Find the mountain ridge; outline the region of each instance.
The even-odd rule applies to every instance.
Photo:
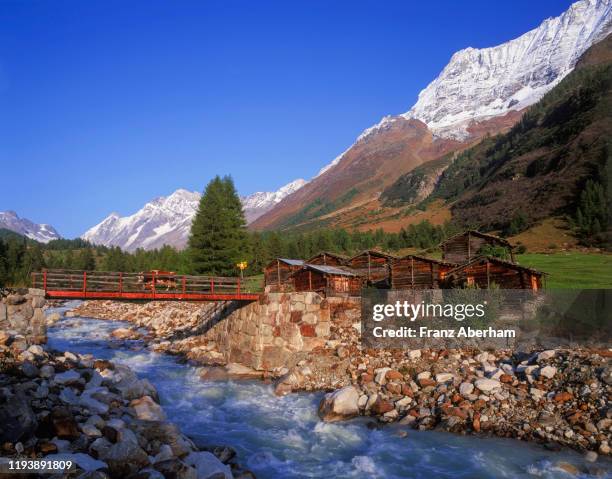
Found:
[[[0,212],[0,227],[17,233],[42,243],[47,243],[52,240],[62,238],[54,227],[48,224],[38,224],[33,222],[28,219],[19,217],[16,212],[10,210],[6,211]]]
[[[561,81],[573,68],[580,55],[596,40],[606,35],[612,28],[612,0],[582,0],[575,3],[558,17],[546,19],[537,28],[503,44],[483,49],[468,48],[455,53],[446,67],[421,93],[415,105],[405,114],[384,117],[379,123],[365,130],[350,147],[337,157],[296,194],[288,196],[269,211],[254,221],[251,227],[255,229],[280,229],[294,226],[301,221],[301,225],[314,224],[322,214],[329,215],[330,209],[349,206],[340,199],[349,192],[353,191],[350,202],[376,201],[382,191],[402,175],[428,161],[434,160],[448,153],[469,147],[484,136],[505,131],[518,121],[525,109]],[[413,131],[420,122],[427,129],[416,139]],[[470,111],[468,117],[457,117],[457,109]],[[347,171],[355,171],[354,181],[347,180]],[[501,59],[493,65],[485,59]],[[496,89],[490,86],[501,82],[501,86]],[[524,62],[528,60],[533,61],[530,68]],[[517,78],[524,78],[523,83],[517,83]],[[476,103],[466,107],[465,101]],[[473,85],[480,79],[480,87]]]
[[[118,246],[127,251],[133,251],[139,248],[148,249],[156,249],[166,245],[173,246],[180,249],[185,247],[190,233],[192,220],[197,211],[201,197],[200,193],[179,188],[168,196],[162,196],[149,201],[138,211],[130,215],[122,216],[114,212],[110,214],[99,223],[86,231],[81,237],[95,245]],[[297,179],[285,185],[275,192],[257,192],[241,198],[247,222],[251,221],[267,211],[286,196],[295,192],[308,182],[302,179]]]

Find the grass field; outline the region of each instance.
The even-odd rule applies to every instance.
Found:
[[[612,255],[600,254],[574,253],[558,253],[550,254],[528,254],[518,255],[517,260],[520,264],[548,273],[546,280],[546,287],[550,289],[557,288],[582,288],[586,289],[597,288],[612,288]]]

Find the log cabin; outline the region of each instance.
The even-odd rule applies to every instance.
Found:
[[[446,274],[445,287],[455,288],[458,287],[467,287],[490,288],[493,284],[502,289],[530,289],[536,291],[540,290],[543,286],[544,273],[537,270],[497,258],[485,256],[480,256],[472,260],[453,269]]]
[[[375,250],[366,250],[350,258],[346,261],[346,265],[357,274],[365,278],[368,285],[380,288],[390,288],[390,267],[392,262],[397,258],[391,255]]]
[[[298,270],[304,265],[304,261],[297,259],[277,258],[269,263],[264,269],[264,279],[265,287],[273,291],[280,291],[285,289],[291,285],[291,275]]]
[[[468,262],[475,258],[484,254],[482,250],[487,246],[494,247],[499,247],[505,249],[510,260],[514,263],[514,258],[512,245],[505,239],[492,235],[473,230],[469,230],[453,236],[440,244],[443,254],[443,260],[447,262],[459,264]]]
[[[446,274],[451,270],[457,267],[457,264],[451,263],[416,255],[408,255],[392,261],[390,269],[391,289],[438,289],[443,282]]]
[[[364,279],[352,271],[347,268],[334,266],[322,265],[305,264],[302,268],[292,274],[292,278],[295,291],[312,291],[329,296],[357,296],[361,294],[361,289],[364,283]]]
[[[334,266],[343,266],[349,258],[342,255],[330,252],[321,252],[306,261],[306,263],[311,264],[316,264]]]

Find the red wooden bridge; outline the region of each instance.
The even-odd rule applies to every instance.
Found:
[[[44,289],[47,299],[101,299],[199,301],[254,301],[259,299],[261,286],[251,278],[223,277],[179,275],[170,272],[156,271],[137,273],[61,270],[45,270],[32,274],[32,287]]]

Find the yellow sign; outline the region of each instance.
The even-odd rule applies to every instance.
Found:
[[[248,266],[247,262],[245,261],[243,261],[236,264],[236,266],[241,270],[243,270],[247,268]]]

